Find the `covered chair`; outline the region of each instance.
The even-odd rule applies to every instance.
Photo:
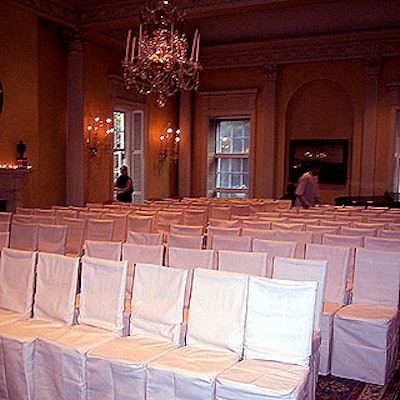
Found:
[[[251,275],[255,275],[265,277],[267,272],[268,259],[268,255],[263,252],[232,251],[224,250],[218,250],[218,269],[221,271],[225,271],[243,273]]]
[[[134,214],[136,215],[128,215],[127,220],[127,232],[134,231],[132,232],[150,233],[153,231],[154,219],[154,215],[138,215]]]
[[[212,249],[217,251],[221,250],[225,250],[245,252],[245,251],[250,252],[252,248],[252,238],[248,236],[236,236],[214,235],[212,241]]]
[[[86,240],[105,241],[111,241],[113,236],[114,220],[95,219],[87,218],[85,238]]]
[[[193,272],[195,268],[215,269],[216,263],[216,252],[213,250],[205,250],[182,248],[178,248],[168,247],[166,257],[167,263],[166,265],[173,268],[186,269],[188,273],[185,291],[185,300],[184,304],[185,308],[189,307],[192,285]]]
[[[351,259],[351,248],[347,247],[332,246],[311,244],[307,244],[305,258],[313,260],[324,260],[328,261],[328,266],[326,280],[326,285],[323,306],[323,310],[321,322],[321,336],[320,357],[319,374],[326,375],[330,373],[330,367],[334,316],[337,311],[346,304],[348,300],[347,283],[347,277]]]
[[[38,225],[34,224],[13,221],[11,225],[10,242],[10,248],[19,250],[32,251],[36,251],[38,243]]]
[[[64,255],[66,252],[66,243],[68,226],[64,225],[48,225],[40,224],[38,230],[38,246],[37,250],[40,252],[45,252]]]
[[[335,315],[331,369],[332,375],[380,385],[386,384],[395,369],[398,350],[398,314],[400,267],[399,253],[377,251],[358,248],[356,252],[354,283],[352,303],[340,309]]]
[[[83,257],[82,266],[79,325],[61,328],[53,332],[39,336],[36,343],[34,363],[35,363],[35,381],[34,398],[45,400],[57,400],[86,399],[87,392],[86,355],[89,350],[122,335],[123,325],[124,298],[126,282],[127,261],[112,261]]]
[[[121,261],[122,249],[122,242],[108,241],[101,241],[85,240],[85,255],[92,258],[97,258],[117,261]]]
[[[310,369],[312,376],[310,380],[310,399],[314,399],[318,377],[320,358],[319,350],[321,338],[321,326],[324,298],[325,292],[328,261],[324,260],[303,260],[290,258],[276,257],[274,261],[273,274],[273,278],[300,281],[314,281],[318,283],[317,288],[317,293],[315,306],[314,319],[313,349],[310,364]]]
[[[135,279],[131,306],[132,310],[132,316],[130,325],[130,336],[116,339],[89,350],[87,362],[88,386],[88,400],[104,400],[133,398],[145,400],[146,364],[163,354],[177,348],[182,340],[181,335],[183,324],[183,306],[187,271],[147,264],[136,264]]]
[[[77,218],[63,217],[64,224],[68,227],[67,231],[66,246],[66,255],[76,256],[80,256],[82,252],[84,241],[84,237],[86,224],[86,220]]]
[[[8,232],[0,232],[0,251],[5,247],[9,247],[9,241],[10,233]]]
[[[365,237],[364,240],[364,248],[372,250],[378,250],[392,252],[400,252],[400,238],[398,239],[393,239],[377,237]]]
[[[172,224],[170,227],[170,234],[180,235],[193,236],[202,236],[203,234],[204,229],[202,225],[186,225]]]
[[[195,269],[192,294],[189,311],[187,337],[185,346],[161,356],[148,364],[148,377],[145,400],[176,399],[204,400],[214,398],[216,376],[240,360],[242,354],[248,285],[248,275],[201,269]]]
[[[72,325],[74,321],[75,305],[75,299],[78,275],[79,258],[66,257],[62,255],[46,253],[39,253],[38,257],[36,291],[33,312],[33,318],[18,321],[0,326],[0,342],[1,346],[0,359],[0,387],[6,391],[9,399],[32,399],[34,384],[34,356],[36,339],[38,335],[54,332],[66,325]]]
[[[296,232],[288,230],[276,230],[275,240],[282,241],[287,241],[296,242],[297,244],[295,257],[300,259],[304,258],[305,250],[305,245],[308,243],[312,243],[313,236],[312,232],[298,231]]]
[[[167,240],[167,246],[170,247],[180,247],[198,249],[202,249],[203,243],[203,237],[201,236],[196,235],[196,236],[191,235],[169,234]]]
[[[152,264],[159,265],[163,265],[164,257],[164,245],[144,245],[130,244],[124,243],[122,249],[122,260],[126,260],[128,263],[127,270],[126,293],[126,297],[127,299],[131,298],[135,264],[139,263]]]
[[[317,285],[315,282],[299,282],[275,280],[264,278],[250,277],[243,360],[235,364],[218,375],[216,383],[216,400],[223,400],[263,399],[267,400],[286,399],[311,399],[313,395],[309,391],[311,376],[309,361],[312,350],[313,320]]]
[[[37,252],[31,252],[4,248],[1,250],[0,265],[0,324],[11,322],[17,320],[30,318],[32,310],[32,306],[34,293],[34,287],[35,271]]]
[[[264,252],[267,256],[267,268],[265,276],[271,278],[272,276],[273,265],[273,261],[276,256],[281,257],[294,258],[296,251],[297,244],[294,242],[283,241],[267,240],[253,239],[253,252]]]
[[[127,237],[126,243],[128,244],[149,245],[161,245],[163,242],[163,234],[161,233],[151,233],[141,232],[129,231]]]

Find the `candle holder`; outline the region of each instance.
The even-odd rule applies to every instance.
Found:
[[[26,144],[22,141],[18,141],[20,142],[16,145],[17,153],[18,151],[18,156],[16,160],[18,169],[19,168],[27,168],[28,164],[28,161],[26,157],[24,157],[24,154],[26,150]]]

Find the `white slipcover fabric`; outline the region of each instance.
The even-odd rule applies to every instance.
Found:
[[[0,232],[0,252],[4,247],[6,248],[10,247],[9,246],[10,233],[8,232]]]
[[[33,319],[18,321],[0,326],[0,342],[1,346],[0,359],[0,387],[7,392],[10,399],[33,399],[34,375],[34,360],[35,340],[38,335],[47,334],[61,328],[64,325],[71,325],[74,319],[75,297],[78,273],[79,259],[53,254],[39,253],[37,271],[36,290]]]
[[[81,254],[84,241],[84,237],[86,226],[86,220],[82,219],[75,218],[64,217],[63,222],[68,228],[67,232],[66,247],[66,254],[74,256],[80,256]]]
[[[153,229],[154,220],[154,216],[152,215],[128,215],[127,220],[127,231],[129,232],[131,231],[136,232],[147,233],[151,233]]]
[[[383,385],[388,381],[395,368],[398,346],[398,311],[400,268],[400,260],[397,253],[368,250],[359,248],[356,252],[354,288],[352,303],[340,309],[335,315],[334,327],[331,374],[338,376]]]
[[[272,277],[273,263],[274,258],[277,256],[281,257],[294,258],[297,246],[296,242],[281,241],[269,240],[265,240],[253,239],[253,252],[263,252],[267,254],[267,271],[265,276],[270,278]]]
[[[351,249],[345,247],[309,244],[306,247],[306,259],[323,260],[327,260],[328,264],[325,293],[321,323],[321,337],[319,373],[322,375],[326,375],[330,373],[330,367],[334,314],[346,303],[348,296],[346,289],[346,283],[348,271],[350,265]]]
[[[131,298],[135,265],[138,263],[146,263],[150,264],[163,265],[164,255],[164,245],[141,245],[125,243],[122,248],[122,259],[128,261],[127,279],[126,286],[126,291],[125,295],[127,299]]]
[[[192,295],[189,312],[187,339],[187,345],[164,355],[149,363],[146,396],[146,400],[174,399],[185,400],[189,399],[196,400],[214,399],[216,376],[239,360],[242,354],[248,285],[248,279],[247,275],[200,269],[195,269]]]
[[[252,247],[252,241],[251,237],[247,236],[232,236],[218,235],[218,234],[213,236],[212,243],[212,249],[217,251],[222,250],[240,251],[243,252],[247,251],[250,252]]]
[[[313,233],[313,238],[312,242],[316,244],[322,244],[322,235],[325,234],[329,234],[338,235],[340,232],[340,227],[327,226],[315,225],[306,225],[306,231],[309,231]]]
[[[87,362],[88,384],[88,399],[141,399],[145,399],[146,364],[161,355],[176,348],[180,341],[179,335],[183,320],[183,303],[187,271],[152,265],[137,264],[136,269],[132,304],[131,336],[117,339],[99,346],[89,352]]]
[[[297,244],[296,250],[295,257],[300,259],[304,258],[305,252],[305,245],[308,243],[312,243],[313,236],[312,232],[298,231],[297,232],[288,230],[276,230],[275,240],[280,241],[287,241],[296,242]]]
[[[217,256],[215,250],[204,250],[180,248],[169,247],[167,250],[167,254],[166,258],[168,262],[167,266],[174,268],[186,269],[188,272],[186,284],[184,306],[185,308],[189,307],[192,287],[193,271],[196,268],[214,269],[217,262]]]
[[[244,359],[218,375],[216,386],[216,399],[220,400],[265,399],[305,399],[312,398],[309,393],[310,369],[310,359],[312,348],[313,325],[317,286],[316,282],[297,282],[283,281],[250,277],[248,307],[245,332],[244,353]]]
[[[182,212],[180,211],[177,212],[165,211],[162,210],[157,213],[155,220],[155,226],[154,228],[156,232],[161,233],[168,234],[171,225],[174,224],[174,225],[179,224],[182,222]]]
[[[251,229],[266,230],[270,230],[271,228],[271,222],[266,221],[252,220],[246,220],[242,221],[242,229]]]
[[[59,254],[64,255],[66,251],[66,245],[67,231],[68,227],[65,225],[48,225],[40,224],[38,230],[38,246],[37,250],[40,252],[45,252]]]
[[[272,222],[271,225],[271,229],[274,230],[281,230],[300,231],[304,231],[305,229],[305,224],[299,221],[298,223],[291,223],[293,222],[284,223]]]
[[[275,240],[276,235],[276,231],[260,229],[247,228],[243,228],[242,231],[242,236],[248,236],[252,238],[254,241],[254,239],[267,240]]]
[[[341,226],[341,234],[347,236],[364,236],[362,237],[371,236],[376,236],[377,232],[377,229],[357,228],[343,226],[342,228]]]
[[[203,244],[203,237],[198,235],[193,236],[193,235],[188,236],[190,235],[173,234],[169,233],[167,240],[167,245],[170,247],[177,247],[175,248],[181,247],[186,248],[201,249]]]
[[[165,236],[161,233],[153,233],[139,232],[129,231],[127,236],[127,240],[126,243],[129,244],[150,245],[161,245],[163,242],[163,238]]]
[[[110,213],[105,213],[103,216],[104,219],[109,220],[113,220],[114,222],[112,241],[120,242],[124,242],[126,240],[127,232],[127,218],[128,214],[126,213],[117,213],[114,212]]]
[[[377,237],[365,237],[364,240],[364,248],[372,250],[377,250],[393,252],[400,252],[400,238],[398,239],[393,239]]]
[[[32,251],[36,251],[38,243],[38,225],[29,223],[22,223],[13,221],[11,225],[10,244],[10,248],[19,250]]]
[[[172,224],[170,227],[170,234],[180,235],[193,236],[201,236],[203,233],[203,226],[201,225],[196,226],[194,225],[182,225]]]
[[[236,272],[265,277],[267,272],[268,261],[268,257],[267,253],[263,252],[243,252],[223,250],[218,250],[218,269],[221,271]]]
[[[50,333],[39,336],[36,343],[35,354],[35,386],[34,390],[35,398],[46,400],[86,399],[87,391],[86,356],[90,349],[120,336],[123,330],[124,295],[126,283],[127,261],[114,261],[95,259],[85,256],[82,261],[80,312],[79,319],[80,325],[64,327]]]
[[[3,248],[1,252],[0,264],[0,318],[2,323],[13,316],[12,320],[19,319],[25,319],[30,317],[32,308],[34,285],[34,277],[37,254],[34,252]],[[1,318],[2,313],[4,318]]]
[[[400,239],[400,230],[386,230],[378,229],[377,236],[378,237],[393,239]]]
[[[122,242],[110,241],[103,241],[85,240],[85,255],[92,258],[97,258],[109,260],[120,261],[122,253]]]
[[[11,223],[8,221],[1,221],[0,219],[0,233],[5,233],[5,232],[9,233],[10,231]]]
[[[114,220],[96,219],[88,218],[86,225],[86,229],[85,238],[86,240],[103,241],[111,241],[113,236]]]

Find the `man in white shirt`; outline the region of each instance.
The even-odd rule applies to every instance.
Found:
[[[296,206],[300,206],[306,209],[314,207],[315,205],[319,203],[318,196],[319,198],[318,176],[320,171],[320,167],[321,163],[317,158],[311,162],[310,166],[310,170],[302,175],[299,179],[298,184],[295,191],[296,199]]]

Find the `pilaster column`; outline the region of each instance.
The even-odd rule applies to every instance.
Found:
[[[81,32],[71,29],[63,30],[63,41],[68,45],[67,64],[67,124],[66,147],[66,204],[71,205],[80,206],[84,205],[84,165],[83,158],[84,154],[83,127],[84,123],[83,116],[84,97],[83,86],[83,45],[87,41],[87,37]]]
[[[389,99],[391,107],[389,121],[388,154],[387,158],[388,160],[388,178],[386,188],[387,191],[392,192],[399,192],[400,168],[400,131],[399,133],[400,125],[400,81],[387,82],[387,87],[389,94]]]
[[[192,142],[192,101],[193,93],[184,91],[180,93],[179,123],[179,128],[181,131],[181,140],[179,144],[179,161],[178,180],[179,184],[178,191],[179,196],[191,196],[191,164],[192,158],[191,154]]]
[[[381,58],[371,58],[364,61],[364,104],[363,127],[361,164],[360,196],[369,196],[374,194],[375,183],[376,151],[377,125],[378,91],[379,87],[379,75],[382,63]]]
[[[270,198],[274,197],[274,177],[276,173],[275,167],[276,130],[277,126],[276,113],[276,86],[278,75],[278,64],[272,64],[264,66],[264,77],[262,95],[262,124],[263,140],[262,144],[263,154],[257,157],[262,157],[263,163],[261,185],[261,197],[265,197]]]

